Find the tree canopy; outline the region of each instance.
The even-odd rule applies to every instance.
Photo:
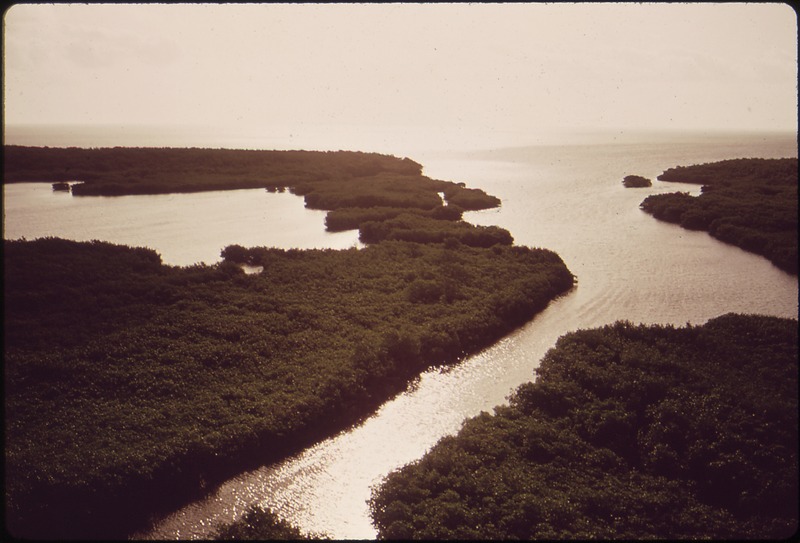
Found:
[[[279,183],[305,196],[308,205],[346,210],[369,244],[365,249],[304,251],[230,245],[223,250],[219,265],[166,266],[152,249],[50,238],[4,242],[6,469],[7,522],[13,534],[25,537],[120,537],[244,469],[278,459],[359,420],[432,365],[451,364],[497,340],[573,287],[574,278],[557,254],[547,250],[514,246],[509,232],[498,228],[473,226],[461,221],[461,210],[497,199],[462,186],[425,179],[413,161],[360,154],[327,154],[234,152],[230,155],[213,150],[11,150],[18,166],[47,182],[60,177],[44,166],[63,163],[84,172],[107,170],[108,180],[142,168],[171,191],[201,168],[228,181],[238,159],[243,172],[267,156],[269,164],[279,164],[294,177]],[[262,265],[261,273],[246,276],[239,264]],[[461,203],[445,205],[437,191],[449,192]],[[87,190],[107,190],[108,184],[86,182]],[[219,186],[210,181],[199,191]]]
[[[281,518],[271,510],[256,506],[251,506],[242,517],[233,522],[224,525],[217,529],[213,535],[214,540],[240,540],[273,541],[316,540],[330,539],[325,535],[303,533],[300,529],[290,524]]]
[[[544,356],[535,381],[520,386],[507,405],[466,421],[458,435],[444,438],[421,459],[389,475],[372,496],[371,511],[380,539],[774,539],[792,537],[798,526],[798,349],[796,320],[728,314],[696,327],[638,326],[625,322],[567,334]]]
[[[634,175],[628,175],[623,178],[623,185],[627,188],[639,188],[648,187],[652,186],[652,181],[649,179],[642,176]]]

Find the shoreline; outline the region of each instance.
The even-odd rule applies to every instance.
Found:
[[[8,519],[16,536],[122,538],[247,468],[277,460],[356,424],[406,388],[413,379],[431,365],[451,365],[501,339],[573,287],[575,279],[555,252],[512,245],[510,236],[486,239],[487,246],[468,246],[481,228],[471,227],[455,216],[425,217],[412,214],[387,220],[389,238],[356,251],[288,250],[230,247],[225,261],[213,266],[167,268],[153,251],[97,242],[71,242],[55,238],[5,243],[8,287],[15,295],[7,300],[7,407],[29,421],[6,435],[11,448],[8,478],[15,506]],[[75,395],[100,407],[108,403],[109,416],[130,419],[148,430],[117,449],[96,449],[94,432],[62,436],[65,455],[75,447],[90,450],[111,462],[81,484],[70,481],[70,457],[62,457],[65,480],[56,487],[46,482],[51,463],[26,468],[25,455],[40,456],[41,446],[22,444],[53,442],[46,424],[63,416],[89,428],[98,424],[69,398]],[[387,157],[388,168],[398,168],[406,173],[383,173],[386,182],[370,183],[370,200],[352,200],[360,205],[382,200],[402,206],[414,201],[443,203],[436,189],[445,188],[447,198],[471,209],[500,202],[480,191],[407,173],[406,168],[421,169],[415,162]],[[63,373],[56,387],[57,408],[46,395],[48,375],[23,364],[25,344],[39,345],[43,361],[55,356]],[[296,193],[315,194],[317,206],[342,210],[353,204],[341,199],[342,187],[317,183],[295,186]],[[357,159],[355,174],[371,169],[369,155],[345,153],[324,160]],[[417,243],[396,237],[428,234],[433,226],[447,232],[437,242]],[[184,436],[162,451],[153,440],[157,428],[168,440],[173,428]],[[147,404],[152,399],[172,416],[172,425],[153,426],[160,415]],[[97,329],[105,340],[92,348],[101,366],[92,366],[83,351],[85,343],[94,345]],[[113,406],[124,398],[124,390],[165,390],[130,396],[135,409]],[[137,463],[113,460],[135,443]],[[58,298],[65,272],[81,280]],[[249,319],[221,317],[227,312],[248,314],[264,323],[254,328]],[[239,263],[263,266],[260,274],[244,274]],[[118,481],[106,471],[122,468],[131,474]],[[253,418],[237,407],[247,405],[264,412]],[[189,385],[195,400],[174,400]],[[22,327],[18,323],[34,317],[44,327]],[[245,397],[227,404],[220,399],[245,392]],[[218,309],[215,300],[227,289],[226,301]],[[325,305],[330,296],[342,298],[333,307]],[[42,263],[59,260],[58,278],[55,269]],[[21,395],[23,381],[35,394]],[[44,309],[51,317],[45,321],[35,316]],[[32,473],[31,483],[19,477],[21,472]],[[58,352],[47,345],[70,344]],[[191,384],[199,375],[209,384]],[[38,419],[40,412],[51,413],[47,421]],[[113,372],[128,374],[120,383]],[[396,194],[390,189],[396,184],[405,188]],[[54,329],[44,322],[66,323]],[[382,224],[371,216],[365,224]],[[319,367],[306,376],[304,367]],[[230,432],[221,424],[230,417]],[[34,274],[27,262],[38,262]]]

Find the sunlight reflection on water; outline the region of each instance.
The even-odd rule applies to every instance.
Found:
[[[693,232],[657,221],[640,211],[639,204],[648,194],[681,191],[698,192],[700,188],[654,181],[665,168],[732,158],[797,156],[796,138],[725,138],[685,141],[675,138],[659,142],[607,145],[535,146],[483,151],[441,152],[460,137],[463,150],[464,134],[442,134],[434,128],[412,131],[402,128],[392,131],[373,129],[317,135],[296,130],[222,139],[218,132],[193,131],[110,134],[108,129],[83,130],[81,141],[41,140],[41,135],[7,131],[8,143],[36,145],[146,145],[292,149],[351,149],[408,156],[424,165],[426,175],[481,188],[503,200],[501,209],[465,214],[470,223],[507,227],[518,244],[555,250],[578,278],[577,288],[554,302],[530,323],[448,371],[431,370],[362,424],[320,443],[291,458],[235,477],[204,498],[163,519],[153,530],[135,538],[180,539],[208,537],[222,522],[229,522],[254,503],[266,504],[302,529],[345,539],[375,538],[366,507],[371,487],[392,470],[420,457],[443,436],[457,432],[463,420],[502,403],[519,384],[530,380],[542,356],[564,332],[625,320],[647,323],[698,324],[729,311],[797,317],[798,281],[764,259],[715,241],[703,232]],[[68,193],[53,193],[49,183],[4,185],[4,239],[57,236],[80,240],[97,239],[156,249],[168,265],[218,262],[225,245],[344,248],[360,245],[355,231],[330,234],[324,230],[324,212],[305,209],[301,197],[247,190],[177,195],[72,198]],[[652,188],[623,189],[621,179],[630,173],[654,179]],[[471,149],[487,141],[482,133],[466,142]],[[493,139],[514,142],[515,134],[493,134]]]
[[[457,432],[463,420],[502,403],[519,384],[531,380],[542,356],[567,331],[607,324],[622,319],[645,323],[698,324],[731,310],[797,318],[798,281],[761,258],[714,240],[707,235],[657,221],[639,210],[639,203],[649,194],[699,189],[658,182],[648,189],[624,189],[620,183],[625,174],[638,174],[653,178],[670,166],[750,155],[747,146],[694,146],[605,148],[598,146],[520,150],[481,157],[421,157],[428,175],[467,183],[502,198],[502,209],[465,214],[466,219],[477,224],[495,224],[511,230],[517,244],[549,248],[559,253],[579,281],[575,290],[555,301],[534,320],[491,347],[447,371],[429,370],[406,392],[389,401],[361,425],[322,442],[285,461],[240,475],[221,486],[214,494],[164,519],[147,538],[205,538],[220,522],[229,522],[253,502],[269,506],[305,531],[325,533],[342,540],[375,538],[366,507],[371,487],[392,470],[420,457],[443,436]],[[784,146],[773,151],[779,156],[796,156],[796,147]]]

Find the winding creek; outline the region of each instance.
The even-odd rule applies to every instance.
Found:
[[[706,234],[659,222],[639,210],[639,204],[648,194],[679,191],[700,192],[698,187],[655,182],[655,177],[669,167],[740,157],[777,157],[798,156],[795,138],[741,137],[700,142],[673,140],[662,143],[533,147],[477,153],[412,154],[430,177],[464,182],[503,199],[501,209],[465,214],[470,223],[507,227],[517,244],[548,248],[558,252],[578,279],[577,288],[554,302],[532,321],[489,348],[450,369],[428,371],[366,421],[277,464],[241,474],[212,491],[206,498],[183,507],[134,538],[177,539],[206,538],[220,523],[229,522],[255,502],[269,507],[305,531],[324,533],[336,539],[371,539],[376,535],[368,516],[370,489],[392,470],[420,457],[443,436],[457,432],[463,420],[502,403],[519,384],[531,380],[541,357],[563,333],[625,319],[638,323],[698,324],[728,311],[798,318],[798,280],[763,259],[717,241]],[[331,237],[322,232],[322,216],[303,208],[299,198],[256,191],[233,191],[243,196],[219,193],[163,197],[79,198],[43,193],[36,196],[69,209],[74,204],[96,208],[93,223],[83,222],[84,236],[72,239],[105,239],[97,220],[113,225],[126,221],[126,240],[108,238],[119,243],[155,246],[168,264],[215,261],[222,246],[231,243],[257,245],[346,247],[357,243],[357,236]],[[7,208],[4,217],[5,237],[70,236],[65,218],[51,212],[46,219],[56,231],[32,234],[18,224],[24,187],[7,187]],[[209,230],[218,230],[213,221],[228,225],[228,238],[187,242],[184,237],[198,216]],[[654,179],[653,188],[624,189],[620,180],[630,173]],[[285,207],[301,219],[296,228],[275,220]],[[203,256],[176,256],[185,245],[204,245]],[[183,220],[174,209],[191,196],[196,197]],[[233,210],[238,203],[258,201],[251,213]],[[125,218],[116,207],[122,202],[138,215]],[[274,204],[278,197],[286,200],[266,214],[258,206]],[[142,200],[155,219],[142,218]],[[243,238],[241,231],[260,232],[257,238]],[[171,212],[159,216],[160,205]],[[300,228],[305,244],[298,244]]]

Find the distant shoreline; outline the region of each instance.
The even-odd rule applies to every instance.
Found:
[[[347,150],[367,150],[379,152],[401,152],[416,156],[426,150],[466,150],[473,152],[541,146],[642,144],[672,142],[715,142],[759,138],[794,142],[794,156],[797,157],[797,131],[717,130],[651,130],[611,129],[599,131],[591,130],[545,130],[535,133],[522,132],[503,134],[482,133],[459,138],[460,134],[449,135],[449,131],[429,141],[423,135],[437,133],[436,128],[387,127],[379,138],[387,143],[377,145],[365,136],[375,131],[374,127],[353,127],[352,133],[340,130],[331,131],[325,125],[303,128],[281,125],[268,131],[251,129],[221,129],[207,125],[180,126],[172,125],[141,125],[5,124],[4,129],[4,145],[95,148],[100,147],[197,147],[218,149],[287,150],[303,149],[324,151]]]

